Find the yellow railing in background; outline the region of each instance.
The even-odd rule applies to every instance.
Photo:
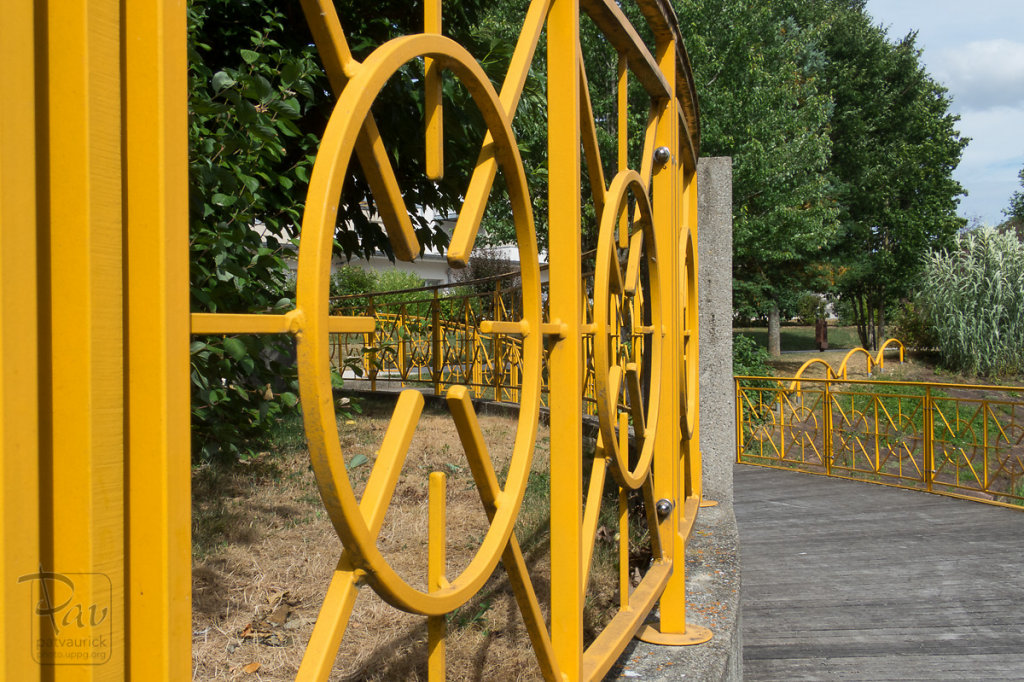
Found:
[[[397,291],[349,295],[331,299],[333,314],[372,317],[377,321],[373,332],[361,334],[331,334],[331,360],[333,368],[346,382],[347,387],[392,390],[409,387],[429,390],[439,396],[453,385],[464,385],[471,389],[474,399],[518,403],[524,371],[522,341],[518,335],[502,333],[502,324],[516,317],[522,306],[522,291],[517,272],[476,280]],[[643,291],[638,289],[605,330],[605,340],[616,363],[625,371],[627,357],[642,365],[651,328],[643,323]],[[597,416],[594,331],[588,328],[584,333],[585,378],[582,396],[586,415]],[[548,354],[542,354],[542,406],[548,406]],[[593,290],[594,273],[584,276],[583,289]],[[547,284],[542,284],[542,302],[547,300]],[[542,319],[548,320],[547,307],[544,303]],[[587,319],[594,317],[588,300]],[[629,404],[621,402],[621,410],[626,411]]]
[[[1024,507],[1024,387],[984,386],[934,383],[801,378],[799,390],[778,380],[760,377],[736,377],[737,460],[742,463],[797,470],[975,499],[1005,506]]]

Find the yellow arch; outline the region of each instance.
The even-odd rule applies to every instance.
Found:
[[[826,369],[826,379],[837,379],[838,375],[829,363],[819,358],[812,358],[803,364],[798,370],[794,376],[793,380],[790,384],[789,391],[797,390],[800,382],[800,378],[805,370],[816,364],[822,364]]]
[[[843,379],[847,379],[848,372],[847,367],[849,360],[855,355],[859,353],[864,355],[866,358],[866,371],[870,376],[875,361],[870,352],[861,347],[857,347],[848,352],[840,365],[839,372]]]
[[[904,344],[896,338],[891,338],[886,340],[879,349],[875,359],[875,363],[879,368],[884,369],[884,353],[887,347],[891,345],[897,345],[899,349],[899,362],[904,363]]]

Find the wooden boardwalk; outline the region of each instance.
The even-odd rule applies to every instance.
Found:
[[[746,680],[1024,680],[1024,512],[894,488],[737,464],[735,468],[735,510],[740,533],[744,672]]]

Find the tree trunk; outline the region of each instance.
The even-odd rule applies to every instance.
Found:
[[[884,301],[880,301],[877,312],[876,350],[884,341],[887,338],[885,334],[885,306]]]
[[[861,347],[867,348],[869,343],[868,332],[869,326],[867,306],[864,297],[857,295],[854,300],[855,323]]]
[[[768,348],[769,356],[773,358],[777,358],[781,357],[780,331],[780,313],[777,302],[772,301],[768,319]]]

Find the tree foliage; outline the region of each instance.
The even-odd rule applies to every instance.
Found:
[[[263,0],[194,0],[188,7],[191,303],[194,312],[276,312],[292,307],[293,288],[288,261],[292,261],[309,177],[321,135],[335,102],[298,3],[274,3]],[[259,445],[279,416],[296,406],[290,338],[248,336],[196,338],[192,345],[192,389],[193,451],[199,458],[240,457]],[[433,209],[433,215],[444,215],[458,208],[468,172],[483,139],[483,124],[465,89],[450,77],[444,82],[449,111],[445,150],[449,171],[441,182],[427,181],[423,171],[424,135],[410,134],[409,121],[422,121],[422,63],[405,66],[382,91],[372,109],[408,207]],[[352,163],[340,203],[335,244],[339,254],[390,252],[390,247],[375,217],[376,204],[360,168]],[[407,2],[376,2],[371,14],[363,4],[348,2],[337,7],[354,55],[359,59],[390,38],[421,30],[421,17],[409,11]],[[482,3],[464,0],[446,12],[447,29],[469,41]],[[445,246],[448,237],[419,210],[411,211],[421,245]],[[487,50],[477,47],[487,66]]]
[[[1024,168],[1022,168],[1018,176],[1021,182],[1022,189],[1014,192],[1011,196],[1009,206],[1004,212],[1007,217],[1019,225],[1024,225]]]
[[[702,155],[733,157],[734,301],[736,310],[748,317],[793,310],[799,294],[814,282],[823,248],[831,239],[836,227],[836,210],[828,167],[832,144],[828,134],[832,106],[824,80],[821,27],[795,13],[793,3],[758,0],[684,0],[677,8],[701,97]]]
[[[792,315],[800,293],[806,289],[839,295],[855,313],[864,345],[871,343],[872,324],[882,326],[886,304],[906,295],[919,270],[922,252],[946,245],[965,222],[954,214],[962,188],[951,178],[967,140],[960,138],[945,90],[924,71],[913,33],[893,42],[868,16],[862,0],[767,1],[679,0],[677,10],[701,94],[703,154],[734,157],[734,303],[743,316]]]
[[[841,230],[831,252],[838,271],[837,292],[851,303],[864,347],[880,341],[886,305],[907,295],[920,272],[921,255],[928,250],[947,246],[965,222],[955,214],[962,188],[951,176],[967,143],[954,128],[958,117],[950,113],[946,90],[928,75],[921,63],[915,33],[891,43],[884,30],[874,25],[858,4],[835,3],[825,41],[827,76],[835,105],[831,129],[833,152],[830,167],[836,178]]]

